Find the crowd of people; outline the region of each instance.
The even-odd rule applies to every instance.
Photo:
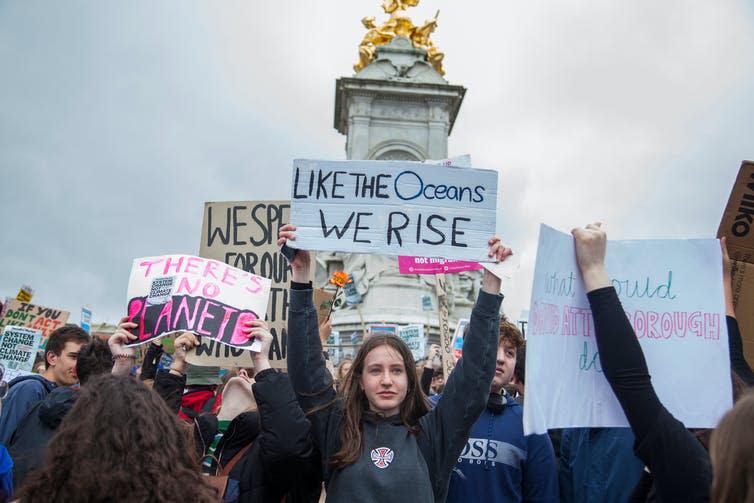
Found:
[[[537,435],[524,435],[525,341],[517,327],[501,316],[501,280],[486,269],[464,338],[463,355],[448,376],[442,375],[438,346],[431,346],[425,361],[416,362],[407,345],[395,335],[376,334],[366,339],[352,358],[343,359],[335,370],[329,364],[315,307],[308,250],[290,252],[291,277],[287,340],[288,372],[273,369],[268,358],[272,337],[264,320],[247,321],[243,332],[260,343],[262,350],[252,353],[253,367],[232,369],[207,381],[194,377],[186,355],[201,342],[193,332],[176,335],[170,364],[160,369],[165,349],[159,340],[149,343],[137,376],[132,372],[136,358],[131,329],[137,328],[124,317],[108,342],[93,338],[77,326],[67,325],[51,333],[44,351],[44,371],[5,382],[0,375],[0,502],[313,502],[559,502],[754,502],[754,395],[746,389],[754,384],[754,373],[744,359],[741,336],[733,309],[729,260],[723,240],[723,276],[735,403],[713,431],[691,431],[667,410],[654,391],[644,355],[605,268],[606,234],[598,223],[573,230],[576,256],[592,313],[601,366],[631,428],[574,428]],[[490,258],[500,262],[513,253],[495,237],[488,241]],[[284,247],[296,237],[295,225],[282,226],[277,244]]]

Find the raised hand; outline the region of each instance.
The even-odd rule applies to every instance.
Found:
[[[284,253],[291,266],[292,272],[292,280],[298,283],[307,283],[310,278],[311,259],[309,251],[298,249],[293,249],[292,252],[294,255],[292,260]],[[280,228],[279,235],[277,243],[280,248],[287,247],[288,240],[295,241],[295,236],[296,226],[292,224],[286,224]]]
[[[606,233],[601,227],[601,223],[597,222],[588,225],[583,228],[574,228],[571,232],[574,238],[575,249],[577,261],[585,286],[587,292],[603,287],[610,286],[611,282],[604,265],[606,250]]]
[[[270,348],[273,338],[265,321],[257,319],[245,322],[246,328],[241,329],[249,335],[249,339],[255,339],[259,340],[261,344],[261,348],[259,352],[252,352],[252,360],[257,374],[263,370],[270,368],[269,357],[268,357]]]
[[[513,252],[510,248],[503,245],[498,237],[492,237],[488,242],[489,247],[488,254],[489,257],[494,257],[496,263],[503,261],[507,257],[513,254]],[[501,280],[496,276],[486,269],[484,271],[481,288],[486,292],[497,295],[500,291],[501,285]]]

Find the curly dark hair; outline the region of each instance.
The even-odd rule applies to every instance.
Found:
[[[43,466],[27,478],[18,495],[23,503],[44,501],[88,503],[101,502],[173,502],[177,501],[214,502],[219,500],[217,492],[205,483],[181,422],[169,409],[161,397],[136,379],[103,374],[91,378],[81,390],[81,396],[62,422],[57,433],[50,441]]]

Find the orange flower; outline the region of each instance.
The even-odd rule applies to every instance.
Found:
[[[336,271],[331,275],[333,276],[329,279],[329,283],[334,285],[340,288],[344,287],[347,283],[352,283],[352,281],[347,273],[343,271]]]

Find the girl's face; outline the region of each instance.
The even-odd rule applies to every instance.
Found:
[[[365,357],[363,371],[360,380],[360,385],[366,396],[371,410],[386,416],[391,416],[399,413],[401,405],[406,397],[408,385],[408,379],[403,359],[398,351],[387,345],[381,345],[371,350]]]

